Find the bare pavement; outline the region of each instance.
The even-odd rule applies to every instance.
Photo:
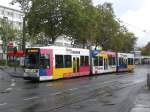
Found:
[[[0,112],[150,112],[150,90],[146,86],[146,77],[148,72],[150,72],[150,65],[141,65],[136,67],[135,71],[132,73],[127,73],[111,74],[94,76],[84,77],[77,78],[46,82],[38,83],[22,80],[23,69],[18,68],[15,73],[14,68],[8,67],[0,67]]]

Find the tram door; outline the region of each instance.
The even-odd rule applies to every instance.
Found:
[[[73,57],[73,71],[74,73],[79,72],[79,63],[80,65],[79,61],[79,57]]]
[[[108,59],[104,58],[104,70],[107,70],[108,68]]]

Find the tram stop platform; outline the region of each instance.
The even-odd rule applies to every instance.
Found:
[[[145,85],[139,92],[136,97],[136,100],[134,101],[134,105],[130,112],[150,112],[150,89]]]

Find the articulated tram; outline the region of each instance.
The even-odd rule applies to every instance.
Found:
[[[26,49],[25,58],[25,67],[24,78],[27,79],[36,79],[40,81],[47,80],[52,80],[64,78],[68,77],[72,77],[88,75],[90,74],[90,65],[89,58],[90,60],[89,53],[90,55],[89,50],[85,49],[73,48],[59,47],[53,46],[49,46],[51,47],[30,48]]]
[[[45,81],[46,80],[53,80],[65,78],[69,78],[73,77],[90,75],[95,74],[100,74],[116,72],[127,71],[132,71],[134,68],[134,64],[133,59],[134,61],[134,57],[132,54],[122,53],[117,53],[109,51],[102,51],[92,50],[77,48],[73,48],[54,46],[48,46],[46,47],[27,48],[25,54],[25,62],[24,75],[24,79],[31,80]]]
[[[118,63],[117,64],[117,72],[129,71],[133,71],[134,67],[134,54],[124,53],[118,53],[117,56],[118,54],[117,59]]]
[[[105,51],[100,51],[94,56],[93,54],[91,58],[92,58],[92,62],[91,64],[92,64],[91,68],[92,70],[92,74],[98,74],[109,73],[116,72],[116,54],[115,52]],[[94,50],[93,52],[95,52]]]

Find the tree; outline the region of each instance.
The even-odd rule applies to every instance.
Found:
[[[124,51],[128,52],[133,49],[136,39],[133,33],[129,32],[125,27],[120,25],[120,24],[116,19],[111,3],[105,3],[101,5],[95,6],[92,4],[92,0],[24,0],[24,2],[21,1],[23,0],[16,0],[17,2],[21,4],[22,8],[27,8],[27,14],[26,12],[28,30],[31,37],[36,37],[33,39],[39,41],[43,40],[45,41],[52,40],[52,44],[54,42],[57,37],[61,35],[65,35],[71,37],[77,43],[84,46],[89,44],[90,45],[101,46],[106,50]],[[29,8],[29,4],[30,2],[30,6]]]
[[[142,55],[146,56],[150,56],[150,42],[148,42],[146,46],[142,48],[141,47]]]
[[[19,3],[20,5],[20,7],[24,14],[23,21],[23,26],[22,39],[22,46],[23,52],[25,49],[25,45],[26,47],[25,43],[26,45],[26,31],[27,33],[26,29],[27,31],[26,26],[26,21],[27,17],[26,16],[30,9],[32,2],[32,0],[12,0],[11,3],[13,6],[15,3]]]
[[[12,41],[16,39],[17,33],[18,32],[14,27],[13,29],[13,25],[9,23],[6,19],[2,18],[4,19],[0,19],[0,23],[1,29],[0,27],[1,31],[1,35],[3,40],[4,40],[5,42],[7,37],[7,42]]]
[[[41,33],[42,32],[46,35],[44,36],[51,38],[53,43],[57,36],[64,34],[78,40],[86,40],[83,38],[84,32],[83,34],[85,26],[87,20],[87,16],[85,12],[85,6],[83,7],[83,0],[79,1],[75,0],[37,0],[33,2],[30,12],[28,14],[28,26],[30,34],[35,36]]]
[[[3,40],[3,44],[2,48],[5,55],[7,55],[7,51],[8,51],[7,47],[8,43],[9,42],[16,39],[17,35],[15,34],[17,34],[17,30],[13,28],[13,25],[9,23],[8,18],[4,17],[6,18],[0,19],[0,27],[1,25],[0,30],[0,35],[2,42]],[[8,62],[6,57],[5,63],[7,66],[7,62]]]
[[[32,0],[12,0],[10,4],[14,5],[15,3],[19,3],[20,5],[20,7],[24,14],[26,15],[26,13],[28,13],[30,9],[32,2]]]

